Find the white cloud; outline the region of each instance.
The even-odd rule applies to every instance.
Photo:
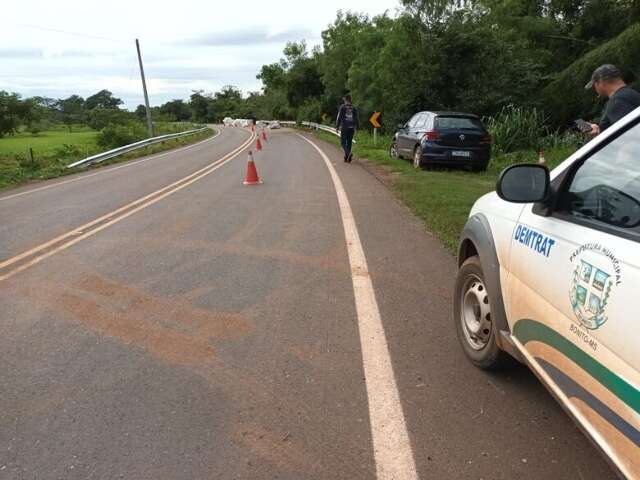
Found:
[[[184,0],[177,5],[160,2],[121,0],[58,0],[23,0],[3,5],[3,27],[0,31],[0,89],[18,92],[26,96],[35,95],[62,97],[77,93],[85,97],[105,87],[124,100],[126,108],[135,108],[142,100],[134,38],[140,38],[151,102],[157,105],[173,98],[187,98],[194,89],[215,90],[227,84],[233,84],[245,91],[260,89],[260,83],[255,77],[261,66],[279,60],[286,41],[306,39],[310,46],[320,43],[320,32],[335,20],[337,10],[345,6],[334,0],[305,3],[293,0],[273,1],[214,2],[202,0]],[[372,15],[395,10],[398,0],[350,0],[347,9]]]

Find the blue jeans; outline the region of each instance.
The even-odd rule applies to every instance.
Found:
[[[342,147],[345,153],[345,159],[351,154],[353,138],[354,137],[355,129],[351,128],[352,129],[343,128],[340,135]]]

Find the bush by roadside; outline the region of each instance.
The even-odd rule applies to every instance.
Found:
[[[125,124],[109,124],[102,129],[98,135],[97,144],[105,150],[109,150],[140,141],[147,137],[147,132],[145,127],[139,122],[129,122]]]

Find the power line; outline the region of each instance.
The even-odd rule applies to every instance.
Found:
[[[58,33],[72,36],[88,38],[94,39],[105,40],[118,43],[129,43],[129,42],[119,39],[88,34],[84,33],[76,32],[69,31],[34,25],[19,23],[10,21],[6,23],[21,27],[34,29],[49,32]]]

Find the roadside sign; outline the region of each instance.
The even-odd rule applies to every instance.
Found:
[[[373,127],[377,129],[377,128],[381,128],[380,120],[381,112],[377,111],[372,114],[372,115],[369,120]]]

